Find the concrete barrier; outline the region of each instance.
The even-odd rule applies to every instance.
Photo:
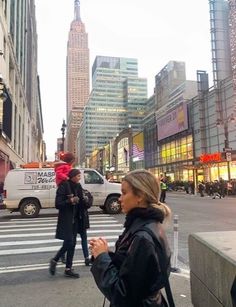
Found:
[[[234,307],[232,295],[233,292],[236,274],[236,231],[228,231],[226,232],[212,232],[191,234],[188,241],[189,247],[190,277],[192,303],[194,307]]]

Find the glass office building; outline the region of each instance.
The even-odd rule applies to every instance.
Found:
[[[92,89],[88,103],[85,108],[84,113],[84,118],[78,136],[79,162],[82,166],[86,161],[86,157],[89,157],[92,151],[96,148],[104,146],[120,132],[131,125],[134,131],[138,131],[142,129],[142,121],[144,116],[147,97],[147,79],[138,77],[138,64],[137,59],[129,58],[110,57],[102,56],[97,56],[92,67]]]

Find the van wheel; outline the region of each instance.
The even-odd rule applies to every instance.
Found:
[[[109,214],[117,214],[121,212],[121,206],[119,202],[118,203],[119,196],[112,196],[108,198],[105,205],[106,212]]]
[[[32,218],[37,217],[39,213],[40,209],[40,206],[38,200],[34,199],[26,199],[28,200],[24,200],[20,206],[20,212],[23,217]]]

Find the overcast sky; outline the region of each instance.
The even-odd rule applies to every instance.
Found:
[[[138,58],[139,76],[148,78],[148,93],[150,97],[153,92],[155,75],[171,60],[182,61],[186,62],[186,74],[188,80],[196,80],[196,70],[206,70],[209,74],[211,84],[212,75],[210,41],[209,10],[208,0],[148,0],[144,1],[138,0],[80,0],[81,16],[88,34],[90,54],[90,71],[96,55]],[[74,17],[74,0],[35,0],[38,38],[38,70],[40,78],[44,128],[44,138],[47,148],[47,155],[49,160],[54,160],[54,154],[56,150],[56,139],[61,137],[61,128],[62,122],[66,117],[66,49],[70,24]]]

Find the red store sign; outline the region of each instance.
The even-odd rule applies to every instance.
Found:
[[[202,154],[200,157],[200,162],[203,163],[215,162],[219,162],[222,161],[221,157],[221,153],[219,152],[215,152],[217,153],[209,154]]]

